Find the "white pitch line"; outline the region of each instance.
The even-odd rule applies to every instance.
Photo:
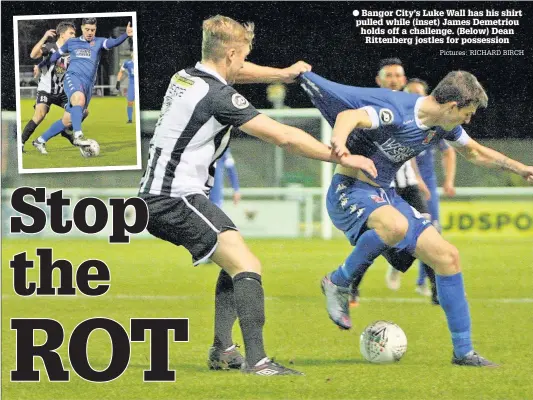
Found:
[[[95,297],[81,295],[67,296],[31,296],[27,297],[10,294],[2,295],[2,300],[27,299],[37,299],[41,300],[45,299],[52,300],[60,299],[65,300],[76,300],[91,299],[91,301],[96,299],[107,300],[122,300],[145,301],[173,301],[188,300],[206,298],[204,295],[185,295],[181,296],[177,295],[129,295],[123,294],[111,295],[106,295]],[[422,297],[402,298],[388,297],[384,298],[378,297],[362,297],[361,302],[407,303],[429,303],[429,298]],[[466,298],[470,302],[499,303],[514,304],[529,303],[533,303],[533,298]],[[277,301],[282,300],[282,297],[267,297],[264,299]]]

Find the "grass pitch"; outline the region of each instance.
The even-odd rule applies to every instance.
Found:
[[[265,339],[268,355],[305,372],[305,377],[264,377],[244,376],[238,371],[210,372],[206,366],[207,350],[212,340],[214,284],[219,270],[215,265],[192,268],[187,251],[157,240],[133,238],[131,245],[109,245],[106,240],[11,240],[3,242],[2,266],[2,399],[114,399],[336,399],[451,399],[531,399],[533,395],[533,243],[532,239],[512,240],[454,240],[460,250],[473,323],[474,348],[503,367],[496,369],[465,368],[450,365],[451,343],[443,311],[414,293],[416,268],[406,273],[399,292],[392,292],[384,287],[385,264],[381,258],[370,270],[362,284],[362,304],[351,312],[356,327],[348,332],[338,330],[328,319],[319,285],[321,277],[343,260],[350,248],[344,240],[265,240],[248,242],[263,263],[267,322],[265,329]],[[129,318],[186,317],[190,318],[190,343],[170,343],[170,368],[176,370],[176,383],[143,383],[143,371],[149,367],[149,343],[133,343],[129,369],[115,381],[98,384],[84,381],[75,374],[66,357],[68,339],[72,330],[79,322],[92,317],[107,317],[122,323],[129,333]],[[55,259],[64,258],[76,265],[89,258],[101,258],[111,269],[111,287],[108,293],[98,298],[85,297],[21,298],[14,294],[9,260],[17,253],[27,251],[30,259],[36,260],[36,247],[53,247]],[[66,332],[65,342],[59,351],[71,376],[70,383],[49,383],[39,358],[34,364],[41,372],[40,383],[10,383],[10,370],[15,369],[15,332],[9,329],[12,317],[47,317],[61,321]],[[364,361],[359,352],[359,334],[366,325],[377,319],[391,319],[403,328],[408,338],[408,350],[403,359],[395,365],[372,365]],[[96,332],[90,337],[88,355],[93,368],[104,370],[110,361],[110,342],[107,334]],[[243,343],[237,327],[234,336],[235,341]],[[44,343],[44,335],[36,335],[36,343]],[[35,268],[30,275],[34,280],[37,276]]]
[[[37,128],[25,146],[26,153],[23,154],[23,169],[59,168],[93,167],[116,166],[137,166],[137,145],[135,124],[126,124],[127,119],[126,110],[127,103],[125,97],[94,97],[91,101],[89,108],[90,115],[82,124],[84,135],[88,138],[96,140],[100,145],[100,156],[90,158],[83,158],[78,148],[71,145],[69,141],[59,135],[49,140],[46,145],[49,155],[43,155],[34,148],[31,143],[48,129],[52,123],[61,118],[63,114],[63,109],[53,105],[46,117]],[[21,99],[21,131],[33,115],[34,99]]]

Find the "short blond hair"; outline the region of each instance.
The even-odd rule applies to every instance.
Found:
[[[224,57],[225,52],[228,47],[232,45],[249,45],[251,48],[254,37],[254,23],[250,22],[242,24],[228,17],[217,15],[204,21],[202,27],[203,34],[202,47],[202,59],[216,61]]]

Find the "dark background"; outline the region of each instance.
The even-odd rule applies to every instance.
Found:
[[[395,56],[402,58],[408,77],[417,77],[427,80],[433,88],[449,70],[463,69],[474,73],[486,88],[489,96],[489,108],[477,114],[468,130],[474,137],[532,137],[533,119],[531,107],[533,101],[532,74],[533,30],[532,26],[533,4],[525,2],[255,2],[41,2],[4,2],[2,6],[2,109],[15,110],[12,16],[16,15],[127,11],[137,11],[137,31],[139,55],[140,105],[142,110],[159,110],[171,75],[180,69],[194,65],[201,57],[201,24],[204,19],[217,14],[229,16],[242,22],[251,21],[256,22],[256,39],[249,60],[258,64],[283,67],[301,59],[311,63],[314,71],[333,81],[361,86],[375,86],[374,77],[380,59]],[[400,9],[445,9],[500,10],[511,9],[522,10],[521,24],[515,30],[509,45],[392,45],[364,44],[355,26],[354,9],[383,10]],[[441,49],[449,50],[482,49],[525,49],[525,56],[438,56]],[[237,87],[257,108],[270,107],[266,99],[265,85],[245,85]],[[310,103],[297,85],[291,85],[286,102],[290,107],[311,107]],[[45,31],[36,33],[36,43]],[[106,30],[99,24],[99,34]]]

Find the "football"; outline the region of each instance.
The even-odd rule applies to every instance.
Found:
[[[399,361],[403,356],[407,349],[407,338],[403,330],[397,325],[391,322],[379,320],[366,327],[360,337],[360,349],[361,353],[366,360],[373,363],[390,363]]]
[[[83,146],[79,147],[82,156],[87,158],[90,157],[95,157],[99,155],[100,153],[100,148],[99,143],[92,139],[87,140],[91,143],[90,144]]]

